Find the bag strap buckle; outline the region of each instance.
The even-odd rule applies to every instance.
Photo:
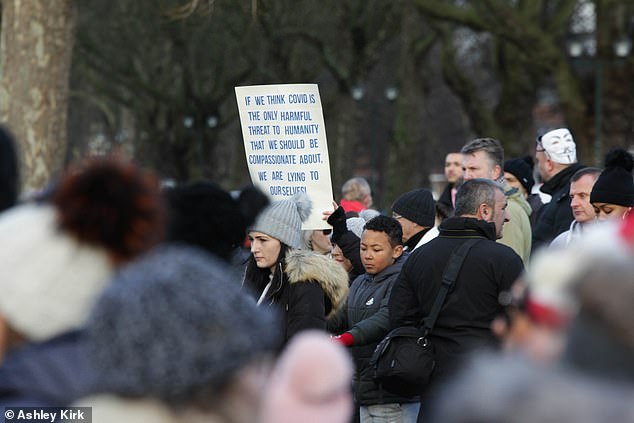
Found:
[[[426,336],[424,337],[419,337],[417,340],[417,345],[418,345],[425,348],[429,346],[429,341],[427,337]]]

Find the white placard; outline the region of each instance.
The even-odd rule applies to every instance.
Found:
[[[327,142],[323,114],[317,84],[282,84],[276,85],[248,86],[235,88],[241,123],[247,162],[252,182],[270,196],[273,201],[288,198],[300,191],[306,192],[312,201],[313,206],[311,214],[302,229],[322,229],[331,227],[322,219],[322,211],[332,210],[333,198]]]

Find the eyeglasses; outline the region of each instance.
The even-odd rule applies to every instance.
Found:
[[[397,219],[395,220],[399,220],[403,218],[401,215],[396,214],[392,214],[392,218]]]
[[[325,235],[330,235],[332,233],[332,229],[323,229],[322,232]]]

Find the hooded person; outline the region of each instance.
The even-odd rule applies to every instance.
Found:
[[[160,240],[164,223],[162,205],[156,179],[133,165],[112,159],[99,159],[90,161],[67,172],[56,187],[51,204],[24,204],[7,211],[0,216],[0,264],[3,270],[0,286],[0,352],[7,355],[0,369],[0,404],[17,405],[66,405],[83,392],[88,375],[79,356],[81,337],[78,331],[83,325],[93,305],[117,268],[153,246]]]
[[[259,306],[272,307],[282,314],[281,323],[283,338],[286,342],[299,331],[307,329],[319,329],[326,330],[326,318],[337,311],[343,302],[348,292],[348,276],[345,270],[336,262],[330,258],[310,251],[299,249],[302,225],[309,215],[312,206],[309,197],[304,193],[297,193],[293,198],[272,202],[258,217],[249,231],[249,238],[251,242],[251,253],[245,271],[244,284],[255,293]]]
[[[261,393],[268,375],[270,360],[280,340],[273,313],[257,306],[252,298],[244,293],[227,269],[227,264],[197,248],[173,245],[165,245],[155,249],[120,271],[98,301],[86,326],[86,356],[94,370],[94,395],[80,400],[77,405],[92,407],[93,422],[191,422],[198,421],[244,423],[257,421]]]
[[[590,202],[593,206],[598,220],[619,219],[624,219],[631,211],[634,206],[634,181],[632,175],[632,171],[634,167],[634,159],[631,154],[622,149],[613,149],[606,155],[605,168],[601,173],[593,186],[590,196]]]

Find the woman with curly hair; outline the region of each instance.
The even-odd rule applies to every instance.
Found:
[[[63,175],[53,192],[51,203],[25,203],[0,214],[0,267],[3,273],[0,279],[0,395],[0,405],[32,404],[58,406],[68,404],[86,390],[89,377],[81,357],[82,336],[80,331],[97,299],[118,269],[161,241],[164,224],[164,213],[157,180],[131,163],[104,158],[91,160],[71,169]]]

